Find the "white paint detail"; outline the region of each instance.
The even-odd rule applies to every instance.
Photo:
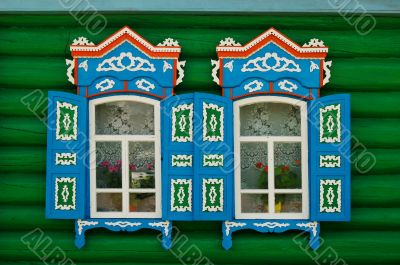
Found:
[[[191,212],[192,210],[192,180],[190,179],[172,179],[171,182],[171,203],[170,208],[171,206],[171,211],[184,212],[188,211]],[[188,202],[188,206],[175,206],[175,196],[174,198],[175,190],[175,184],[179,185],[180,184],[187,184],[188,186],[188,199],[187,197]],[[181,188],[178,191],[178,200],[181,204],[183,202],[185,197],[183,187],[179,187]]]
[[[202,185],[202,194],[203,198],[202,199],[202,211],[214,212],[223,211],[223,202],[224,198],[223,187],[223,179],[221,178],[203,178]],[[220,204],[216,206],[212,206],[206,205],[206,195],[207,197],[206,190],[206,184],[220,184],[219,192],[220,194],[219,203]],[[213,191],[211,190],[213,187],[210,190],[208,196],[210,196],[210,201],[211,203],[215,203],[217,193],[215,189],[215,187]]]
[[[316,38],[312,38],[308,43],[303,44],[302,48],[303,47],[307,47],[305,48],[314,47],[325,47],[324,43],[323,41]]]
[[[149,223],[150,226],[155,227],[162,227],[164,230],[165,237],[166,236],[170,235],[169,234],[169,226],[170,222],[167,220],[168,221],[160,222],[153,222]]]
[[[75,210],[76,208],[76,178],[66,177],[62,177],[60,178],[58,177],[54,180],[56,180],[55,185],[55,209],[58,210]],[[72,205],[59,205],[58,202],[58,184],[61,183],[71,183],[72,185]],[[65,202],[69,199],[68,198],[70,195],[68,191],[68,189],[66,185],[65,186],[64,184],[62,193],[61,193],[63,201]]]
[[[253,71],[266,72],[270,71],[279,72],[301,72],[301,69],[298,64],[294,61],[285,57],[279,57],[276,52],[271,53],[267,51],[263,57],[257,57],[248,61],[242,66],[241,72],[255,72]],[[270,65],[268,63],[272,61],[276,62]]]
[[[172,69],[171,63],[170,65],[167,61],[164,60],[163,63],[163,72],[165,72],[169,69]]]
[[[204,154],[203,157],[203,167],[209,166],[210,167],[222,167],[224,164],[224,155],[222,154]],[[210,161],[210,160],[214,160],[214,161]],[[215,161],[216,159],[218,161]]]
[[[212,70],[211,75],[213,79],[214,82],[219,85],[220,84],[220,80],[219,80],[217,72],[218,72],[219,68],[219,60],[213,60],[211,59]]]
[[[223,46],[227,47],[226,46],[230,47],[235,46],[241,46],[241,44],[237,42],[231,37],[228,37],[220,41],[219,46]]]
[[[139,79],[141,80],[137,80],[135,83],[137,87],[138,88],[147,92],[149,92],[151,90],[155,89],[155,85],[147,80],[145,79]]]
[[[75,67],[74,60],[65,59],[66,64],[67,66],[67,70],[66,74],[68,78],[68,81],[72,84],[74,84],[74,79],[73,75],[74,67]]]
[[[172,155],[172,166],[175,167],[192,167],[192,155]]]
[[[319,68],[318,64],[317,64],[312,61],[311,60],[310,68],[310,72],[313,72],[314,70],[318,70]]]
[[[330,69],[332,65],[332,61],[324,61],[324,70],[325,76],[323,80],[323,85],[327,84],[328,83],[329,83],[331,76],[331,74]]]
[[[55,164],[58,165],[76,165],[76,153],[56,153]],[[69,160],[64,160],[64,159],[68,159]]]
[[[67,102],[62,102],[57,101],[56,106],[56,140],[77,140],[77,122],[78,110],[78,106],[75,106]],[[66,108],[71,110],[74,112],[73,119],[73,134],[71,135],[64,135],[60,134],[60,114],[61,116],[60,109],[61,107]]]
[[[259,227],[264,227],[272,229],[277,228],[275,227],[282,228],[287,227],[291,225],[288,223],[272,222],[265,222],[263,223],[253,223],[254,226]]]
[[[278,87],[283,90],[290,92],[294,92],[293,91],[298,89],[298,86],[294,83],[290,81],[286,80],[285,80],[278,82]]]
[[[341,213],[341,207],[342,203],[341,198],[341,180],[329,179],[321,179],[320,182],[320,212],[332,213],[337,212]],[[338,196],[337,201],[337,207],[330,206],[326,207],[323,202],[324,202],[324,198],[323,196],[324,194],[323,185],[337,185],[338,187],[337,192]],[[326,199],[328,200],[328,204],[331,205],[333,203],[334,197],[333,190],[330,186],[330,191],[328,188],[328,194],[327,192]]]
[[[178,41],[171,38],[167,38],[162,42],[157,44],[158,47],[179,47],[179,45]]]
[[[212,142],[223,141],[224,137],[224,108],[222,105],[221,107],[215,104],[211,103],[207,103],[203,102],[203,141],[208,141]],[[220,126],[219,131],[220,129],[220,135],[216,136],[208,136],[207,133],[207,114],[206,110],[208,109],[212,109],[217,111],[220,112]],[[213,124],[210,124],[211,127],[213,127]]]
[[[232,72],[234,68],[234,64],[233,66],[234,60],[232,60],[224,64],[224,68],[225,68],[229,69],[230,72]]]
[[[111,80],[107,78],[108,79],[105,79],[95,85],[95,87],[96,89],[102,91],[100,92],[106,91],[113,88],[115,84],[115,81],[113,80]]]
[[[333,105],[329,105],[322,108],[320,108],[320,143],[324,142],[327,143],[331,143],[340,142],[341,140],[341,122],[340,124],[341,118],[341,109],[340,104],[335,104]],[[323,129],[324,131],[323,124],[323,114],[327,112],[333,110],[337,110],[338,115],[337,113],[336,121],[328,118],[328,122],[334,123],[336,122],[337,126],[337,136],[335,137],[324,137],[323,134]]]
[[[94,226],[100,223],[97,221],[88,221],[79,219],[77,220],[78,230],[78,235],[81,235],[84,227],[89,226]]]
[[[191,104],[183,104],[172,108],[172,141],[183,142],[192,142],[193,138],[193,103],[189,103]],[[176,127],[175,125],[177,121],[176,118],[176,113],[184,109],[189,110],[189,136],[181,137],[183,136],[175,136],[176,131]]]
[[[136,227],[142,225],[142,223],[140,222],[135,222],[121,221],[117,221],[113,222],[109,221],[110,222],[105,222],[105,224],[110,226],[123,228],[130,227]]]
[[[156,70],[153,64],[149,60],[139,57],[133,56],[131,52],[121,52],[119,56],[115,56],[105,59],[100,63],[96,69],[97,72],[104,72],[113,71],[120,72],[126,70],[132,72],[140,71],[149,72],[155,72]],[[125,64],[127,60],[128,60],[128,64]]]
[[[250,82],[245,85],[244,86],[244,90],[248,91],[250,93],[258,91],[262,89],[263,85],[263,83],[261,81],[255,80],[251,82]]]
[[[186,62],[187,61],[178,61],[177,66],[178,73],[178,77],[176,81],[176,85],[180,84],[183,80],[184,76],[184,69]]]
[[[337,168],[341,167],[341,156],[339,155],[320,155],[320,168]],[[329,161],[330,160],[332,161]]]
[[[314,238],[317,234],[318,222],[314,221],[315,222],[299,223],[295,224],[299,227],[304,228],[308,228],[312,231]]]
[[[76,45],[89,46],[94,46],[94,43],[88,40],[86,37],[81,36],[76,38],[75,38],[72,43],[72,45]]]
[[[88,70],[88,60],[85,60],[81,62],[78,67],[81,68],[83,68],[85,71],[86,73]]]
[[[230,229],[234,227],[242,227],[246,226],[246,223],[240,222],[229,221],[225,221],[225,232],[226,236],[229,236],[230,234]]]

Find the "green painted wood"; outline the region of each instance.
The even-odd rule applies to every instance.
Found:
[[[365,36],[361,36],[357,32],[352,30],[334,31],[319,31],[284,29],[281,31],[299,44],[305,43],[316,36],[329,46],[329,58],[370,56],[368,57],[400,57],[400,30],[376,30]],[[86,36],[95,43],[99,43],[106,38],[118,30],[120,28],[109,27],[95,36],[89,35],[84,27],[76,28],[37,28],[27,31],[23,28],[0,28],[0,54],[13,55],[25,55],[70,57],[68,44],[71,44],[73,39],[80,36]],[[177,40],[182,47],[182,56],[191,58],[196,57],[205,57],[207,58],[216,57],[216,53],[215,48],[218,44],[220,40],[228,36],[243,44],[248,42],[260,34],[267,29],[254,29],[256,28],[243,29],[231,28],[227,30],[213,29],[179,29],[160,31],[156,31],[152,28],[141,28],[135,27],[134,30],[155,45],[163,40],[167,37],[171,37]],[[42,36],[50,36],[45,39],[47,48],[43,50],[43,40]]]
[[[398,139],[398,133],[400,130],[400,119],[380,119],[374,118],[364,119],[354,118],[352,121],[352,134],[355,139],[353,139],[353,145],[360,142],[368,148],[400,148],[400,142]],[[17,117],[12,116],[8,117],[0,118],[0,143],[6,146],[46,145],[46,137],[47,133],[46,120],[42,116],[36,117]],[[376,137],[376,135],[385,135],[385,137]]]
[[[235,240],[231,251],[224,251],[221,247],[220,235],[213,232],[208,233],[200,232],[183,232],[189,238],[186,243],[177,244],[174,250],[181,254],[195,245],[201,250],[204,256],[208,258],[215,264],[225,264],[236,263],[242,260],[249,264],[292,264],[295,259],[297,264],[314,264],[308,255],[293,242],[296,233],[286,233],[279,235],[264,235],[252,232],[244,232],[234,235]],[[139,262],[158,263],[174,263],[177,259],[171,251],[165,251],[155,239],[151,238],[150,234],[137,233],[134,235],[110,233],[101,231],[89,233],[87,245],[81,250],[77,250],[71,242],[71,233],[46,231],[46,235],[53,239],[54,245],[64,249],[70,258],[78,264],[82,262],[92,262],[97,259],[103,262],[132,262],[132,259]],[[325,243],[316,254],[321,254],[329,248],[333,248],[339,256],[349,264],[375,264],[394,263],[399,260],[400,254],[397,250],[400,243],[400,231],[354,231],[351,238],[348,231],[332,231],[321,233]],[[38,258],[27,249],[25,245],[21,243],[20,239],[28,230],[15,232],[5,232],[0,242],[0,254],[4,260],[24,260]],[[153,237],[157,233],[151,233]],[[385,248],[385,252],[380,251]]]
[[[352,59],[336,59],[332,68],[332,82],[323,88],[339,92],[343,89],[356,92],[365,91],[381,91],[383,88],[386,91],[400,91],[400,80],[397,76],[400,71],[400,59],[394,58],[356,58]],[[0,85],[12,88],[27,88],[26,80],[30,81],[29,87],[33,89],[38,88],[56,89],[59,87],[69,87],[72,85],[67,82],[65,60],[55,57],[2,57],[0,60]],[[194,58],[187,61],[185,68],[185,77],[182,84],[176,87],[177,92],[217,90],[220,88],[211,80],[211,66],[209,58]],[[354,69],[357,69],[357,75],[354,74]],[[25,78],[20,78],[21,74]]]
[[[163,28],[217,28],[221,29],[232,28],[255,28],[263,30],[267,27],[271,26],[289,29],[301,29],[314,30],[317,28],[323,30],[354,30],[353,26],[348,23],[343,17],[331,15],[296,15],[286,16],[274,14],[265,15],[255,14],[251,14],[242,16],[217,14],[213,15],[180,15],[152,14],[125,14],[120,13],[116,14],[102,14],[106,17],[108,27],[120,27],[124,25],[130,25],[133,27]],[[12,14],[3,14],[0,17],[0,26],[23,27],[54,27],[58,26],[65,27],[81,26],[85,27],[85,24],[82,25],[70,15],[54,14],[40,15],[42,14],[23,14],[16,16]],[[375,16],[377,29],[398,29],[398,16]]]

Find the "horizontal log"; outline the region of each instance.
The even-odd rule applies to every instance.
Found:
[[[281,14],[253,14],[249,15],[225,14],[204,15],[182,14],[140,14],[136,13],[122,14],[120,12],[117,14],[102,14],[107,19],[107,27],[121,27],[125,25],[129,25],[133,28],[138,27],[170,29],[173,28],[188,28],[189,26],[193,28],[218,28],[225,29],[229,27],[240,29],[241,28],[250,28],[265,29],[271,26],[281,29],[305,29],[314,30],[318,28],[322,30],[355,30],[353,25],[347,22],[345,18],[341,16],[310,14],[306,16],[299,14],[294,14],[282,16]],[[0,26],[5,27],[57,27],[77,27],[90,28],[91,24],[88,23],[90,16],[83,18],[82,22],[78,21],[75,17],[68,14],[3,14],[0,18]],[[375,15],[376,23],[375,29],[397,29],[399,18],[395,16],[379,16]],[[84,14],[79,14],[77,18],[82,18]]]
[[[399,149],[378,149],[366,148],[359,144],[353,151],[351,159],[352,163],[352,170],[353,174],[397,174],[400,169],[400,164],[397,162],[400,161],[400,153]],[[0,149],[0,170],[3,172],[10,172],[41,173],[45,172],[46,154],[46,149],[44,146],[16,147],[7,147],[7,146]],[[367,161],[365,159],[373,157],[373,163],[364,165]]]
[[[398,131],[400,131],[400,119],[360,119],[354,118],[352,122],[351,130],[354,138],[353,145],[358,141],[369,148],[400,148],[400,141],[398,141]],[[46,145],[46,133],[47,127],[45,118],[39,117],[29,118],[31,117],[17,117],[11,116],[9,117],[5,117],[0,120],[0,144],[4,145],[13,146],[40,145]],[[377,135],[381,135],[385,137],[377,137]]]
[[[398,207],[398,203],[400,200],[400,193],[397,192],[400,185],[400,175],[388,175],[352,175],[352,195],[351,199],[353,207],[364,208],[380,208]],[[43,206],[45,202],[45,173],[39,173],[33,174],[27,173],[10,173],[0,177],[0,205],[14,205],[18,206],[29,205]]]
[[[332,67],[332,78],[330,83],[324,88],[339,93],[343,90],[356,92],[365,91],[400,91],[400,79],[396,77],[400,69],[400,59],[388,58],[355,58],[353,59],[336,59]],[[45,57],[3,57],[0,61],[0,86],[12,88],[26,88],[27,84],[27,80],[29,80],[29,87],[33,89],[40,88],[54,89],[72,87],[67,81],[65,60],[61,58]],[[185,77],[183,83],[176,88],[177,92],[184,92],[210,90],[219,90],[218,86],[212,82],[211,73],[211,66],[209,58],[196,59],[188,60],[185,69]]]
[[[10,231],[11,230],[27,230],[39,227],[46,230],[63,230],[74,231],[73,220],[54,220],[45,218],[45,209],[44,204],[39,206],[4,206],[0,207],[0,230]],[[336,223],[332,222],[324,223],[324,227],[328,227],[326,231],[335,230],[379,230],[400,231],[400,208],[358,208],[352,207],[351,222],[344,222]],[[200,230],[209,231],[213,231],[217,234],[221,229],[220,222],[181,222],[173,223],[179,228],[185,231],[196,231]],[[12,228],[6,225],[12,223]]]
[[[73,244],[74,236],[73,232],[60,232],[44,231],[44,235],[52,239],[52,244],[48,251],[57,246],[64,250],[67,256],[77,264],[99,260],[103,262],[132,262],[133,258],[136,262],[161,263],[174,263],[177,259],[185,257],[184,252],[196,248],[214,264],[223,264],[236,263],[242,260],[247,264],[290,263],[296,260],[296,264],[309,264],[313,261],[322,261],[328,253],[334,253],[346,263],[351,264],[371,264],[396,263],[400,258],[400,254],[397,250],[400,243],[400,232],[389,231],[385,232],[367,231],[330,231],[322,232],[323,244],[317,252],[304,252],[297,243],[303,243],[307,236],[292,232],[276,235],[242,231],[233,235],[233,248],[229,251],[225,251],[221,246],[221,233],[190,232],[184,234],[188,240],[183,242],[183,235],[176,237],[177,241],[172,253],[164,250],[156,239],[156,233],[148,234],[137,232],[133,234],[104,232],[99,230],[88,233],[86,246],[81,250],[76,249]],[[18,261],[38,258],[20,240],[29,230],[3,233],[0,242],[0,255],[3,260],[11,260]]]
[[[47,102],[47,97],[48,89],[38,89],[38,90],[22,88],[13,89],[9,88],[0,88],[0,114],[3,116],[29,116],[42,118],[46,116]],[[342,93],[351,93],[351,114],[353,118],[377,118],[400,118],[400,104],[398,104],[398,100],[400,97],[400,92],[388,92],[384,91],[378,92],[350,92],[345,90],[345,88],[339,92]],[[76,89],[73,87],[57,87],[51,88],[49,89],[71,93],[76,93]],[[338,92],[323,88],[321,91],[322,96],[334,94]],[[217,87],[215,90],[203,89],[200,91],[207,91],[207,93],[220,94],[220,88]],[[178,92],[187,93],[186,88],[187,87],[179,89]],[[22,101],[24,97],[31,100]],[[27,101],[31,104],[23,104]],[[369,103],[373,100],[374,104]]]
[[[320,30],[318,27],[313,30],[303,30],[285,29],[281,31],[294,41],[301,45],[308,42],[312,38],[316,38],[323,40],[326,45],[330,47],[329,52],[329,58],[348,57],[400,57],[400,30],[396,29],[388,30],[375,30],[365,36],[360,35],[354,30],[330,31]],[[45,56],[70,57],[69,45],[72,43],[72,40],[80,36],[86,36],[95,43],[99,43],[106,38],[118,30],[118,28],[112,28],[108,27],[99,34],[94,36],[89,34],[84,27],[72,28],[35,28],[29,29],[12,27],[14,28],[0,28],[0,55],[15,56]],[[244,45],[268,28],[262,29],[255,28],[247,29],[239,29],[228,25],[226,29],[204,29],[190,28],[167,30],[158,30],[146,28],[139,28],[135,27],[135,31],[140,34],[151,43],[155,45],[168,37],[176,39],[182,47],[182,56],[186,58],[201,57],[212,58],[216,58],[216,47],[221,39],[228,37],[232,37],[238,42]],[[46,36],[46,41],[42,41],[44,36]],[[383,43],[387,44],[384,46],[380,45]]]

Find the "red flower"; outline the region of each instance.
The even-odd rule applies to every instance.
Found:
[[[302,164],[301,163],[301,161],[299,160],[295,160],[295,164],[298,165]]]
[[[261,168],[263,167],[263,164],[260,162],[259,161],[256,165],[256,167],[260,169]]]
[[[130,163],[129,168],[131,171],[136,171],[137,169],[136,165],[132,164],[131,165]]]
[[[288,165],[285,165],[281,167],[281,170],[284,171],[289,171],[290,169]]]
[[[147,165],[147,169],[150,170],[154,169],[154,167],[152,163],[148,163]]]
[[[268,167],[267,164],[264,168],[264,172],[268,172]]]
[[[118,166],[114,166],[110,165],[109,167],[108,165],[108,169],[110,173],[116,172],[114,173],[118,172]]]

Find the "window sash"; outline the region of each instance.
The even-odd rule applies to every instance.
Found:
[[[234,102],[234,115],[235,119],[234,130],[235,152],[236,156],[235,163],[235,217],[239,219],[307,219],[309,216],[309,200],[308,177],[308,159],[307,124],[307,104],[303,101],[290,98],[273,96],[262,96],[258,97],[248,98]],[[241,166],[240,168],[241,151],[240,144],[244,142],[263,142],[268,143],[268,167],[271,169],[275,168],[274,161],[274,143],[301,143],[301,169],[302,189],[275,189],[275,181],[274,170],[268,170],[268,189],[241,189]],[[284,103],[294,105],[300,107],[301,125],[301,136],[240,136],[240,107],[261,102]],[[302,213],[275,213],[275,199],[276,194],[302,194]],[[268,194],[268,213],[246,213],[242,212],[241,198],[242,194]]]
[[[92,218],[161,218],[161,177],[160,120],[160,108],[159,101],[138,96],[128,95],[130,96],[115,96],[91,100],[89,103],[89,133],[90,137],[89,141],[90,145],[90,214]],[[149,104],[154,107],[154,135],[95,135],[95,107],[97,105],[114,101],[131,101]],[[145,189],[135,189],[129,188],[129,142],[154,142],[155,166],[155,188]],[[100,189],[96,188],[96,141],[115,142],[121,142],[121,148],[122,188]],[[155,212],[129,212],[129,193],[155,193]],[[104,193],[108,191],[122,193],[122,212],[97,212],[97,193]]]

